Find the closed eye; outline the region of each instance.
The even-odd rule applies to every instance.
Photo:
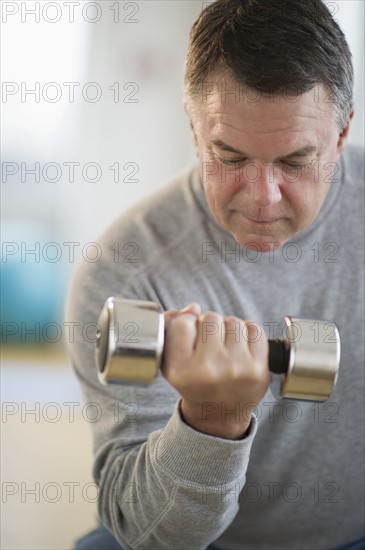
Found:
[[[237,165],[245,161],[245,159],[225,159],[218,157],[221,163],[228,165]]]
[[[295,163],[287,162],[283,161],[282,163],[292,168],[306,168],[311,163]]]
[[[305,164],[295,163],[286,162],[283,164],[287,164],[286,165],[294,168],[306,166]]]

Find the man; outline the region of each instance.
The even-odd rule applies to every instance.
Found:
[[[81,331],[69,351],[87,399],[101,407],[102,417],[93,425],[95,442],[94,478],[100,487],[99,512],[104,526],[78,543],[77,549],[205,549],[211,544],[220,549],[307,549],[364,548],[364,541],[351,544],[364,536],[363,444],[364,426],[363,274],[363,151],[345,145],[353,112],[351,56],[343,34],[321,0],[218,0],[204,11],[192,28],[186,71],[185,100],[198,160],[197,166],[180,174],[174,181],[118,219],[102,239],[103,257],[97,264],[81,265],[69,296],[68,319],[82,327],[95,322],[108,296],[157,301],[166,310],[167,330],[163,372],[149,388],[126,386],[101,387],[94,363],[94,343],[83,340]],[[329,402],[323,404],[277,401],[270,392],[267,359],[267,337],[277,336],[277,321],[286,313],[299,317],[331,320],[338,324],[342,342],[342,362],[337,386]],[[137,243],[138,263],[115,262],[108,249],[114,243]]]

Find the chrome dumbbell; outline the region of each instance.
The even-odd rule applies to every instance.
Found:
[[[162,359],[165,334],[164,317],[160,306],[153,302],[118,299],[112,297],[107,300],[99,317],[96,348],[96,361],[99,379],[104,384],[110,383],[133,384],[150,384],[157,376]],[[340,337],[336,324],[329,322],[295,318],[286,315],[282,321],[282,328],[286,338],[275,340],[269,340],[269,368],[272,374],[271,389],[275,397],[315,401],[324,401],[330,397],[337,380],[340,358]]]

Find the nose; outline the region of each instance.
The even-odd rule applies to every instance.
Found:
[[[282,197],[278,177],[275,173],[273,165],[263,164],[261,163],[257,165],[257,176],[249,182],[250,195],[257,207],[262,208],[266,208],[274,205],[280,201]]]

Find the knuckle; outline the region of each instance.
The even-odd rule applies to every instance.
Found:
[[[241,321],[238,317],[232,316],[225,316],[224,319],[226,325],[233,325],[235,326],[236,324],[241,322]]]
[[[192,315],[187,313],[182,315],[178,315],[178,314],[171,319],[171,326],[176,327],[177,327],[182,330],[187,329],[191,329],[192,326],[195,326],[196,322],[196,318]]]
[[[215,323],[213,322],[220,323],[222,322],[222,316],[215,312],[209,311],[204,313],[199,316],[199,321],[202,323],[206,323],[210,322]]]

